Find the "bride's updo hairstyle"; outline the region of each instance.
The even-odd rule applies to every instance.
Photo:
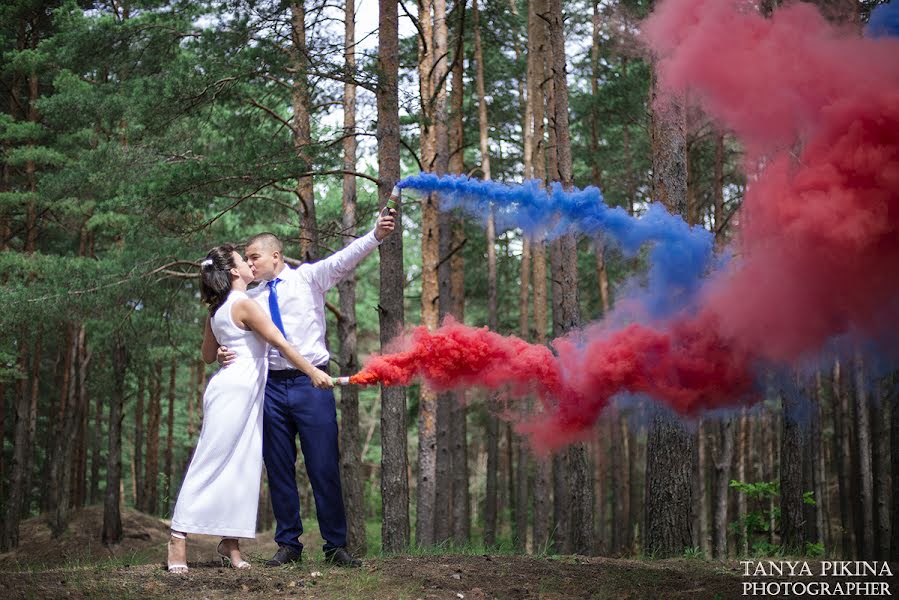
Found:
[[[211,249],[201,264],[200,288],[202,301],[208,306],[211,316],[225,302],[232,287],[232,278],[229,270],[236,266],[233,257],[234,247],[228,243]]]

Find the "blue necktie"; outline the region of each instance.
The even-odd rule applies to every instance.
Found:
[[[271,318],[276,327],[286,336],[279,308],[276,286],[281,280],[278,277],[273,280],[268,282],[268,286],[270,291],[269,298],[269,305]]]

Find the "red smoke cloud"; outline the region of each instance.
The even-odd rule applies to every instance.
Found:
[[[659,86],[670,92],[685,93],[744,144],[749,181],[740,218],[736,259],[707,281],[698,313],[651,326],[635,324],[610,333],[591,329],[554,342],[556,357],[547,348],[450,322],[433,333],[420,327],[404,340],[399,353],[371,358],[357,381],[405,385],[418,375],[436,389],[475,385],[491,389],[510,386],[514,395],[536,392],[544,402],[541,417],[523,427],[539,447],[554,448],[584,436],[615,393],[645,393],[685,414],[744,402],[752,395],[754,363],[760,360],[792,364],[819,351],[829,338],[846,333],[892,339],[899,333],[899,58],[899,41],[888,37],[872,41],[828,25],[811,5],[796,3],[765,19],[741,0],[666,0],[644,24],[646,40],[658,57]]]
[[[805,355],[815,354],[828,339],[838,334],[896,335],[899,292],[899,40],[893,38],[865,39],[850,31],[830,26],[811,4],[797,3],[776,11],[772,19],[764,19],[744,2],[713,0],[668,0],[645,22],[645,35],[659,57],[659,83],[667,90],[687,94],[726,129],[734,132],[746,149],[745,167],[750,179],[740,216],[739,261],[710,283],[706,307],[718,315],[722,335],[770,360],[791,363]]]

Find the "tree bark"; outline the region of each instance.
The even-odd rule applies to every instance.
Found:
[[[493,412],[493,403],[492,398],[487,407],[487,461],[484,536],[487,547],[495,545],[498,522],[498,504],[499,443],[500,427],[498,419]],[[480,14],[477,0],[472,1],[472,21],[476,87],[478,97],[480,168],[484,180],[491,180],[491,173],[488,132],[489,128],[484,77],[483,52],[480,33]],[[495,244],[495,222],[492,212],[488,215],[486,232],[487,276],[488,300],[488,327],[495,332],[498,326],[497,305],[497,268]]]
[[[455,544],[460,547],[467,545],[470,538],[470,509],[467,431],[467,408],[464,390],[456,390],[450,403],[450,429],[449,433],[451,496],[449,503],[451,517],[450,521],[452,538]],[[459,175],[464,174],[464,128],[463,119],[464,107],[463,54],[454,58],[452,73],[452,88],[450,98],[450,118],[449,141],[450,145],[449,172]],[[465,295],[464,284],[464,253],[456,251],[450,260],[452,313],[459,322],[464,322]],[[457,52],[464,53],[465,1],[457,3],[458,19],[454,33],[455,37],[454,46]],[[452,224],[452,248],[460,248],[465,241],[464,218],[460,215]]]
[[[450,113],[448,105],[449,57],[449,29],[447,21],[446,0],[434,0],[434,55],[435,119],[434,125],[436,158],[435,171],[439,176],[448,173],[451,154],[450,139]],[[451,503],[452,488],[451,471],[451,415],[455,394],[451,392],[442,392],[437,395],[434,538],[436,543],[445,543],[450,539],[452,510]],[[451,272],[452,262],[446,259],[452,251],[453,217],[449,211],[438,211],[438,220],[438,315],[440,320],[453,312]]]
[[[845,559],[851,558],[853,553],[852,534],[853,528],[852,524],[853,514],[850,508],[850,489],[848,477],[851,471],[849,435],[846,426],[847,399],[844,378],[848,376],[843,369],[839,360],[834,363],[832,378],[833,416],[834,435],[832,441],[832,450],[836,469],[840,517],[841,556]]]
[[[832,549],[832,537],[830,529],[831,515],[831,501],[827,479],[828,475],[826,468],[827,454],[823,439],[826,420],[825,416],[824,387],[823,378],[820,370],[815,372],[816,426],[813,432],[813,442],[816,446],[815,477],[815,497],[817,504],[816,516],[820,539],[826,549]]]
[[[101,500],[100,493],[100,465],[102,457],[103,421],[105,406],[103,402],[102,394],[97,394],[95,402],[94,425],[92,435],[91,479],[90,492],[89,496],[91,505],[97,503]],[[86,376],[83,384],[86,386]],[[135,451],[137,446],[135,441]]]
[[[656,558],[679,556],[691,545],[692,538],[690,513],[692,485],[692,457],[695,450],[693,438],[673,415],[659,413],[653,419],[648,436],[645,511],[645,551]]]
[[[295,0],[290,4],[291,16],[291,45],[289,50],[293,72],[292,79],[291,95],[293,114],[293,142],[295,154],[303,167],[302,172],[311,172],[311,158],[308,153],[312,142],[308,82],[307,77],[309,66],[309,60],[306,39],[304,0]],[[315,210],[313,180],[312,175],[297,178],[296,191],[299,205],[298,210],[301,216],[300,239],[300,256],[303,261],[312,262],[320,256],[320,249]]]
[[[110,399],[110,415],[108,433],[107,473],[102,540],[107,545],[120,542],[123,537],[123,531],[120,511],[121,457],[121,433],[122,413],[124,404],[125,388],[124,382],[128,364],[127,348],[122,340],[117,338],[114,343],[112,355],[114,379],[113,386],[113,393]]]
[[[26,379],[21,379],[16,389],[17,393],[15,404],[15,429],[12,460],[10,468],[9,494],[5,503],[5,510],[0,541],[0,550],[7,551],[16,548],[19,542],[19,525],[23,515],[28,515],[28,506],[23,506],[27,491],[28,474],[32,468],[32,453],[36,415],[36,403],[31,402]],[[22,334],[17,367],[21,373],[27,372],[27,358],[29,353],[28,338]],[[42,333],[38,330],[31,353],[33,361],[40,362]],[[34,377],[30,384],[36,388],[40,381]]]
[[[61,391],[61,409],[60,416],[61,426],[54,447],[53,462],[50,471],[50,527],[52,536],[56,538],[62,535],[68,527],[69,503],[72,491],[70,486],[71,482],[72,459],[76,429],[81,420],[75,396],[75,366],[78,361],[78,326],[70,325],[67,340],[67,357],[65,363],[64,385]]]
[[[860,353],[856,351],[855,362],[855,429],[857,433],[857,443],[859,458],[859,466],[858,475],[860,479],[859,500],[861,507],[860,513],[862,518],[861,526],[856,529],[860,538],[857,542],[860,560],[871,560],[875,558],[874,543],[874,535],[873,508],[874,504],[871,447],[871,431],[869,418],[867,386],[863,359]]]
[[[163,495],[163,512],[169,514],[172,505],[171,496],[171,482],[173,475],[174,409],[176,385],[176,373],[177,363],[173,358],[170,366],[169,377],[166,446],[164,458],[165,479]]]
[[[514,540],[516,551],[523,553],[527,551],[528,508],[530,461],[530,453],[526,442],[519,436],[515,436],[515,449],[517,463],[515,493],[515,521]],[[530,253],[531,243],[526,237],[523,241],[520,274],[519,309],[519,336],[524,340],[530,340],[529,308],[531,261]],[[533,407],[533,401],[529,400],[527,404],[529,413]]]
[[[878,560],[889,560],[890,548],[890,456],[889,452],[890,432],[889,379],[881,381],[879,388],[874,390],[875,398],[871,405],[872,448],[873,496],[874,501],[873,520],[873,530],[874,558]]]
[[[136,492],[135,497],[135,507],[140,511],[147,512],[146,499],[146,493],[145,476],[143,464],[144,420],[145,378],[143,373],[137,373],[138,385],[134,417],[134,454],[135,488]]]
[[[781,542],[786,551],[790,553],[803,554],[806,539],[804,525],[803,502],[803,485],[804,446],[807,440],[807,433],[801,421],[799,399],[790,393],[782,393],[783,413],[783,431],[781,451],[780,486]]]
[[[556,136],[555,154],[559,180],[565,190],[573,188],[573,172],[568,112],[569,108],[566,70],[565,41],[561,0],[549,0],[548,5],[548,16],[552,62],[553,104],[550,108]],[[571,446],[568,450],[566,477],[556,477],[557,483],[566,480],[568,490],[563,493],[569,497],[570,510],[565,512],[567,534],[562,546],[580,554],[593,554],[593,525],[592,470],[586,445],[580,442]],[[577,254],[576,239],[573,235],[565,235],[551,245],[553,273],[553,307],[554,335],[558,337],[580,326],[578,294]],[[557,527],[561,531],[564,525],[558,522]],[[556,510],[557,517],[561,517],[563,512]],[[562,486],[557,485],[555,490],[560,491]]]
[[[892,382],[890,396],[890,442],[891,464],[891,524],[890,561],[899,561],[899,388],[899,378],[895,371],[892,375]]]
[[[144,483],[145,487],[144,495],[146,500],[145,511],[151,514],[157,514],[159,509],[158,502],[159,445],[159,435],[161,412],[161,390],[162,364],[156,364],[150,377],[149,388],[149,412],[147,426],[147,439]]]
[[[409,496],[407,472],[406,427],[405,421],[406,401],[404,387],[381,387],[381,430],[382,448],[381,471],[382,521],[382,549],[386,552],[402,552],[409,546]],[[398,2],[394,0],[379,0],[379,19],[378,88],[376,93],[379,176],[379,208],[385,207],[393,186],[400,178],[400,149],[398,82],[399,51],[398,34]],[[402,203],[398,202],[397,228],[379,247],[380,263],[380,293],[379,308],[380,338],[382,349],[403,330],[404,322],[403,293],[404,275],[402,237]]]
[[[359,437],[359,392],[357,386],[345,386],[340,389],[340,471],[347,525],[347,547],[356,556],[364,556],[367,546],[365,523],[361,447]],[[351,81],[356,69],[355,44],[355,0],[346,0],[344,15],[345,30],[344,43],[344,62],[347,79],[344,85],[343,110],[344,114],[343,167],[346,172],[356,171],[357,150],[355,133],[356,127],[356,85]],[[356,280],[354,274],[338,284],[339,304],[342,317],[336,321],[340,350],[340,365],[344,373],[356,373],[360,367],[357,351]],[[355,175],[345,174],[343,179],[342,226],[344,247],[348,245],[355,239],[357,194]]]
[[[717,445],[718,449],[714,464],[715,472],[715,484],[713,530],[714,536],[713,546],[714,550],[714,557],[721,560],[726,560],[728,555],[727,542],[728,508],[730,473],[733,458],[734,438],[734,419],[726,418],[720,422],[718,435],[719,441]],[[736,518],[742,518],[741,514]]]
[[[434,545],[436,486],[437,394],[426,385],[422,385],[419,394],[417,479],[416,484],[416,543],[418,547],[428,547]],[[432,14],[433,0],[419,0],[419,22],[423,34],[419,41],[419,77],[422,103],[420,144],[422,162],[429,170],[436,168],[437,156],[436,146],[435,109],[436,101],[434,85],[434,23]],[[432,331],[439,326],[439,290],[438,286],[439,236],[438,197],[434,194],[429,194],[422,198],[421,213],[422,236],[421,323]]]
[[[738,438],[736,463],[737,469],[737,479],[742,482],[747,482],[747,472],[746,468],[749,460],[751,424],[744,407],[739,418],[739,436]],[[740,519],[741,524],[739,528],[739,556],[749,556],[749,534],[746,526],[742,522],[743,515],[747,515],[748,510],[746,494],[737,494],[737,519]]]
[[[658,414],[652,421],[647,443],[646,514],[646,528],[645,545],[647,551],[658,556],[681,555],[692,540],[690,518],[677,513],[684,510],[688,516],[692,500],[691,466],[696,448],[692,437],[677,419],[667,415]],[[663,203],[672,213],[685,216],[687,210],[686,121],[681,99],[672,99],[663,106],[657,98],[656,84],[653,78],[651,92],[653,111],[652,128],[653,199]]]

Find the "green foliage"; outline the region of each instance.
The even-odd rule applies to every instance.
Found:
[[[702,560],[707,560],[704,551],[698,546],[693,547],[689,547],[684,550],[684,558]]]
[[[753,557],[763,557],[782,556],[787,553],[782,546],[768,542],[772,523],[777,531],[781,514],[779,506],[780,485],[779,481],[745,482],[731,480],[730,487],[754,501],[759,508],[740,515],[738,520],[729,524],[729,528],[740,536],[744,530],[749,537],[750,552]],[[805,556],[819,557],[824,555],[824,545],[806,542]],[[812,491],[804,491],[803,496],[803,504],[816,506]]]

